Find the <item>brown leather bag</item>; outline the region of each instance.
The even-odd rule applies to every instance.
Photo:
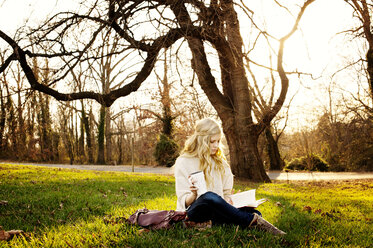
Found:
[[[145,208],[138,210],[127,219],[128,222],[132,224],[136,224],[141,226],[147,228],[155,230],[162,229],[167,229],[171,228],[174,223],[184,220],[186,217],[186,211],[164,210],[149,210]]]

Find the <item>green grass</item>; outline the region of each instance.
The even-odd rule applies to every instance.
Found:
[[[299,183],[289,184],[277,182],[269,184],[255,184],[247,182],[236,182],[235,189],[243,189],[257,188],[257,198],[267,197],[270,201],[258,207],[265,218],[289,234],[281,238],[253,229],[246,230],[232,226],[224,226],[201,230],[197,229],[183,229],[181,225],[176,225],[174,229],[145,232],[139,227],[123,223],[120,217],[127,217],[139,208],[158,209],[176,209],[176,201],[173,177],[159,175],[84,171],[31,166],[1,164],[0,169],[0,200],[8,201],[8,205],[0,205],[0,224],[5,230],[20,229],[26,232],[25,236],[20,236],[8,241],[0,241],[0,247],[373,247],[372,235],[373,231],[372,219],[373,215],[373,180],[361,181]]]

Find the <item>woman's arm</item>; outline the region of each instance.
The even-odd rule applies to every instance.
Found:
[[[188,178],[190,174],[198,169],[198,163],[194,164],[194,161],[189,159],[187,160],[184,158],[180,158],[176,160],[174,171],[175,175],[175,183],[177,199],[178,209],[180,210],[184,210],[197,199],[197,187],[190,185]]]
[[[192,182],[192,185],[191,183],[190,188],[191,194],[188,195],[185,200],[185,204],[186,208],[189,206],[196,200],[197,196],[197,192],[198,188],[194,185],[194,182]]]
[[[228,203],[233,204],[231,197],[233,186],[233,175],[230,168],[228,164],[227,163],[227,167],[226,167],[223,179],[223,188],[224,198]]]

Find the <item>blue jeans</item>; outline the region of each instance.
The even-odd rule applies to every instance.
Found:
[[[194,202],[190,206],[187,210],[187,215],[190,220],[196,222],[203,222],[211,220],[213,224],[234,224],[239,225],[243,227],[248,227],[252,221],[255,213],[261,216],[261,213],[253,208],[246,207],[244,208],[237,208],[228,203],[220,196],[213,192],[207,192],[202,195]]]

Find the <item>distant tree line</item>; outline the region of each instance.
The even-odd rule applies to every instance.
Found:
[[[310,130],[306,130],[294,133],[290,135],[284,135],[280,142],[279,146],[286,160],[288,165],[293,163],[290,169],[301,170],[312,170],[316,164],[323,162],[327,165],[326,169],[314,169],[317,170],[342,171],[373,171],[373,124],[372,116],[366,115],[358,115],[352,116],[349,120],[344,122],[331,120],[329,114],[325,112],[318,120],[318,125]],[[310,164],[306,163],[314,158],[318,159]],[[301,158],[303,158],[303,163],[299,163]]]
[[[116,109],[102,106],[91,100],[83,100],[72,102],[59,102],[50,96],[24,87],[25,79],[19,67],[12,67],[0,77],[0,160],[79,164],[135,164],[172,166],[179,153],[179,148],[192,130],[194,122],[198,119],[216,115],[201,91],[191,87],[179,86],[179,99],[171,100],[170,95],[174,88],[173,83],[169,83],[166,76],[162,78],[158,77],[158,89],[154,92],[143,92],[140,98],[148,94],[152,95],[153,102],[147,105],[137,105]],[[41,61],[33,59],[33,73],[39,77],[41,81],[47,81],[50,71],[46,70],[39,70]],[[167,75],[167,64],[164,63],[164,76]]]
[[[135,164],[171,166],[186,138],[192,131],[194,122],[198,119],[209,116],[216,118],[216,114],[204,95],[192,87],[185,87],[181,97],[183,101],[172,100],[170,96],[175,88],[173,84],[168,82],[166,77],[158,78],[159,90],[153,93],[154,104],[147,106],[134,106],[130,109],[122,110],[115,114],[102,115],[101,107],[96,103],[88,101],[60,103],[49,96],[36,91],[23,89],[24,79],[17,67],[7,73],[16,83],[16,87],[12,87],[7,81],[10,77],[1,77],[0,92],[0,159],[14,161],[81,164],[131,164],[133,160]],[[319,117],[317,125],[310,129],[291,133],[279,131],[275,124],[260,137],[258,145],[261,158],[265,161],[266,169],[325,170],[316,164],[326,163],[328,171],[373,171],[373,121],[369,109],[359,100],[354,103],[346,102],[345,107],[333,112],[327,111]],[[269,147],[276,147],[282,165],[278,168],[271,168],[271,156]],[[48,71],[38,71],[37,61],[33,60],[35,73],[43,80],[48,79]],[[110,116],[111,122],[104,121]],[[101,123],[109,123],[109,128]],[[345,118],[336,118],[341,115]],[[100,155],[101,148],[104,154]],[[165,72],[167,67],[165,62]]]

